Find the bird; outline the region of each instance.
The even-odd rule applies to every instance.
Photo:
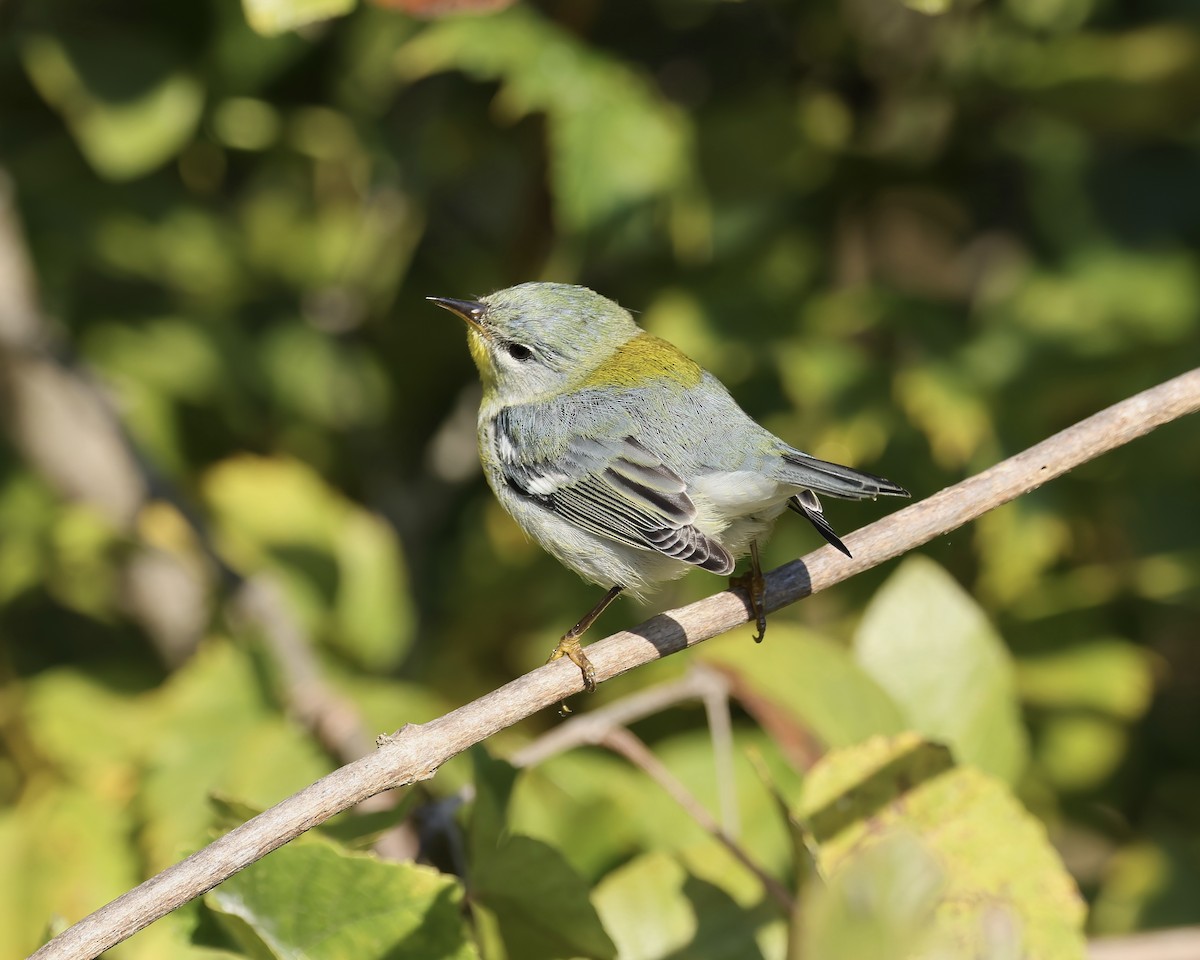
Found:
[[[753,567],[746,584],[758,642],[765,635],[764,588],[757,547],[786,508],[806,518],[828,543],[849,557],[850,553],[826,519],[818,495],[854,500],[910,496],[906,489],[879,476],[816,458],[782,441],[744,412],[721,382],[669,342],[642,329],[629,311],[588,287],[564,283],[525,282],[476,299],[426,298],[466,321],[469,350],[484,386],[476,425],[480,461],[492,492],[520,527],[558,561],[589,582],[607,588],[605,596],[559,640],[548,661],[568,657],[581,672],[586,690],[595,690],[595,671],[579,639],[620,593],[643,597],[654,587],[696,568],[730,576],[738,558],[750,553]]]

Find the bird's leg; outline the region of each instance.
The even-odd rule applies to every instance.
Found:
[[[622,585],[618,585],[611,588],[593,609],[592,609],[562,637],[554,649],[547,662],[552,662],[566,656],[581,670],[586,690],[593,693],[596,686],[594,668],[584,652],[580,643],[579,638],[617,597],[623,589]]]
[[[745,590],[749,601],[750,610],[756,620],[757,632],[753,639],[757,643],[764,639],[766,630],[765,597],[765,583],[756,540],[750,543],[751,555],[751,571],[736,578],[731,578],[731,584]]]

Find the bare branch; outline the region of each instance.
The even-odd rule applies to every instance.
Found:
[[[582,745],[598,745],[610,729],[627,726],[645,717],[654,715],[675,704],[690,700],[706,700],[712,691],[722,694],[728,689],[728,683],[723,674],[705,665],[699,665],[682,678],[637,691],[614,702],[584,714],[574,715],[515,753],[509,760],[513,765],[523,768],[537,765],[554,756]]]
[[[736,841],[725,832],[699,800],[677,779],[643,742],[627,729],[619,728],[609,731],[601,741],[603,745],[623,756],[644,772],[669,794],[681,808],[707,832],[721,843],[741,863],[760,880],[767,892],[788,916],[796,909],[792,895],[782,883],[757,864]]]
[[[0,347],[14,351],[40,348],[44,339],[42,317],[35,290],[34,272],[17,224],[13,181],[6,172],[0,169],[0,292]]]
[[[230,612],[246,625],[256,627],[282,674],[289,708],[331,756],[344,761],[353,760],[370,752],[373,744],[364,733],[360,715],[354,704],[331,690],[322,675],[307,636],[275,580],[267,575],[259,574],[243,580],[231,598]]]
[[[730,686],[725,674],[705,664],[698,664],[696,670],[710,678],[703,698],[712,744],[722,826],[725,832],[731,836],[740,836],[740,817],[738,808],[734,762],[732,722],[730,706]]]
[[[33,955],[38,960],[92,958],[327,818],[379,792],[431,777],[446,760],[505,728],[582,690],[581,672],[567,660],[547,664],[442,717],[418,726],[408,726],[380,741],[380,748],[373,754],[337,770],[75,924]],[[936,538],[1102,454],[1200,408],[1200,368],[1124,400],[980,474],[875,523],[846,538],[856,557],[849,559],[827,546],[766,576],[766,606],[771,611],[833,585]],[[725,591],[683,608],[662,614],[629,631],[619,632],[589,647],[589,656],[601,681],[696,644],[746,622],[749,608],[742,594]]]

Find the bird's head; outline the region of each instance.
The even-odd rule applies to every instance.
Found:
[[[461,317],[467,323],[470,350],[483,382],[486,398],[502,405],[524,403],[559,394],[585,381],[640,330],[627,310],[586,287],[556,283],[531,282],[497,291],[477,301],[430,297],[432,301]]]

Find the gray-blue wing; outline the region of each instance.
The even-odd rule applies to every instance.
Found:
[[[720,544],[693,526],[698,513],[683,479],[632,434],[615,439],[598,439],[563,431],[552,457],[530,457],[528,446],[521,443],[522,414],[510,407],[496,418],[497,446],[503,478],[509,487],[584,530],[633,547],[652,550],[718,574],[729,574],[734,568],[734,559]]]

